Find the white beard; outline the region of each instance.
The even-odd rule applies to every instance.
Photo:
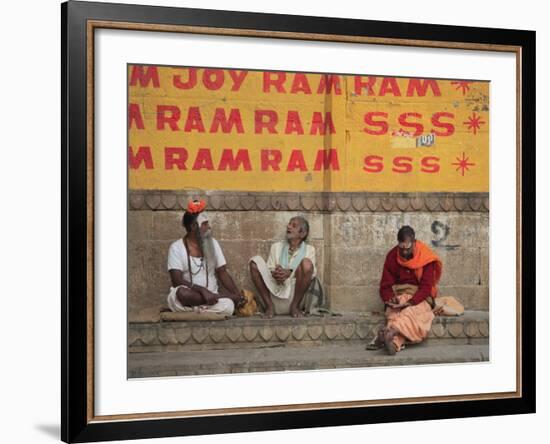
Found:
[[[206,263],[211,267],[216,265],[216,258],[214,244],[214,242],[211,231],[210,229],[209,231],[200,236],[200,240],[201,246]]]

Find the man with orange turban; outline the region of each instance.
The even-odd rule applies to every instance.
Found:
[[[226,260],[219,244],[213,237],[209,218],[205,211],[206,203],[201,200],[189,201],[187,209],[183,215],[182,224],[186,231],[186,235],[171,244],[168,255],[168,269],[172,284],[167,300],[170,310],[176,312],[200,312],[215,313],[231,316],[236,308],[245,302],[233,280],[226,268]]]
[[[438,256],[424,243],[415,239],[415,231],[409,226],[403,226],[398,232],[397,238],[398,244],[387,254],[380,284],[380,295],[386,307],[386,326],[380,330],[374,343],[376,347],[385,347],[389,355],[394,355],[403,348],[404,342],[418,343],[425,339],[429,332],[434,318],[433,307],[438,292],[437,288],[442,272],[442,263]]]

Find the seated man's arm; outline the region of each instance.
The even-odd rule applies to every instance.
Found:
[[[228,291],[234,295],[240,294],[239,290],[230,274],[228,273],[226,265],[224,265],[216,269],[216,273],[218,278],[220,282]]]
[[[289,272],[287,277],[287,271],[284,270],[279,263],[279,257],[278,253],[277,242],[271,245],[270,253],[268,257],[267,266],[273,277],[280,285],[290,276]]]
[[[382,277],[380,283],[380,296],[385,304],[391,301],[394,296],[393,288],[392,287],[396,282],[396,278],[392,269],[390,265],[386,259],[383,270]]]
[[[411,304],[415,305],[420,303],[430,296],[434,284],[435,278],[435,263],[433,262],[424,266],[421,280],[420,281],[418,290],[410,301]]]
[[[191,288],[191,282],[184,280],[184,271],[186,268],[186,262],[183,249],[179,242],[175,242],[170,245],[168,252],[167,263],[167,268],[170,276],[172,287],[177,287],[181,285],[184,285]]]
[[[185,260],[181,246],[174,242],[169,249],[168,258],[168,269],[170,276],[172,287],[182,287],[178,289],[177,294],[178,299],[183,306],[195,306],[204,304],[211,305],[217,302],[216,296],[210,293],[206,288],[195,285],[188,281],[184,278]]]
[[[177,287],[181,285],[188,286],[186,287],[191,287],[191,283],[188,281],[184,279],[183,271],[178,269],[170,269],[169,272],[172,285],[172,287]]]
[[[304,255],[304,259],[308,259],[311,263],[313,267],[313,271],[312,276],[316,276],[316,264],[315,266],[316,261],[315,248],[310,245],[306,245],[306,254]],[[281,269],[279,277],[275,276],[278,281],[283,282],[287,279],[291,277],[292,273],[296,270],[290,269]]]
[[[172,284],[172,287],[177,287],[182,285],[187,288],[180,288],[178,291],[177,296],[181,304],[187,306],[195,306],[204,304],[211,305],[214,303],[213,299],[203,296],[203,291],[206,288],[191,284],[192,283],[184,279],[183,275],[183,271],[176,269],[170,269],[169,272]]]

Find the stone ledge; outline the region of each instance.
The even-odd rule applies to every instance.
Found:
[[[481,363],[489,361],[489,344],[467,345],[433,345],[430,341],[409,346],[395,356],[388,356],[383,350],[367,351],[364,344],[326,345],[314,348],[304,349],[281,346],[277,347],[249,350],[219,350],[189,351],[166,353],[133,353],[128,356],[128,378],[152,377],[259,372],[270,372],[296,370],[311,370],[392,366],[461,363]]]
[[[216,211],[288,211],[355,212],[435,212],[439,211],[478,212],[489,212],[489,193],[452,193],[448,192],[426,193],[391,193],[345,192],[339,193],[313,192],[305,193],[210,191],[202,192],[182,190],[130,190],[128,198],[129,210],[182,210],[186,208],[188,200],[198,198],[206,200],[209,209]]]
[[[171,322],[147,323],[129,323],[128,342],[130,352],[148,352],[240,348],[254,348],[278,345],[289,345],[298,347],[313,346],[337,342],[364,342],[371,339],[380,326],[384,323],[383,315],[347,314],[342,316],[330,317],[310,317],[299,319],[283,316],[267,320],[259,317],[241,318],[232,318],[222,321]],[[435,317],[429,337],[435,340],[447,340],[464,343],[471,343],[481,340],[489,340],[489,312],[467,311],[462,317]]]

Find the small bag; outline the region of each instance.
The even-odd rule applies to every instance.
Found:
[[[443,316],[460,316],[464,314],[464,305],[458,300],[452,296],[443,296],[435,298],[435,307],[433,311],[437,314]]]
[[[258,309],[256,301],[254,295],[251,291],[247,290],[242,290],[241,293],[244,298],[245,298],[246,302],[242,305],[236,309],[236,315],[241,316],[252,316],[256,314]]]
[[[324,290],[321,282],[318,277],[314,277],[306,293],[302,302],[304,312],[307,314],[322,316],[323,314],[330,313],[326,307],[326,300]]]

